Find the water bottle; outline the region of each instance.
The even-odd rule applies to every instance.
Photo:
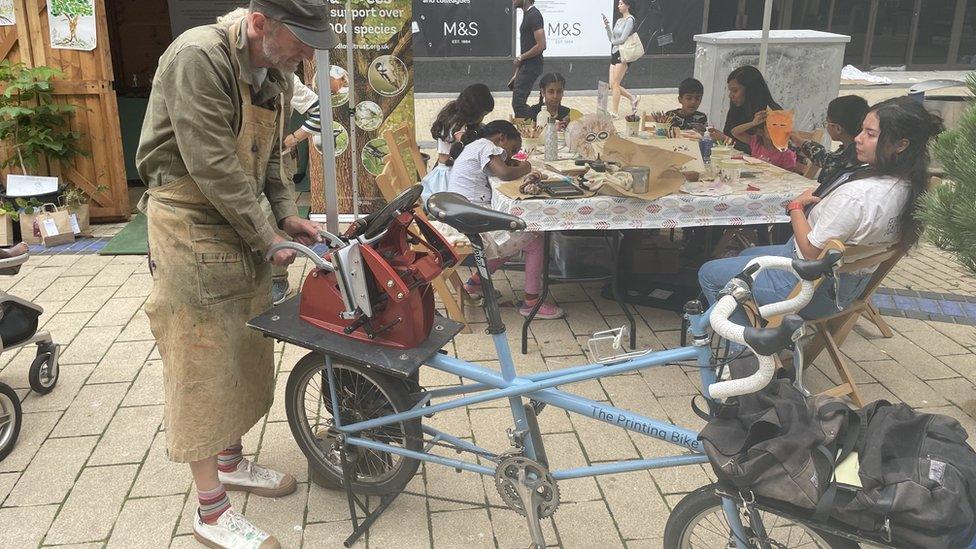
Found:
[[[549,117],[546,129],[545,156],[544,157],[545,161],[558,161],[558,136],[556,120],[554,117]]]
[[[713,145],[713,141],[708,132],[706,131],[703,136],[699,142],[700,149],[703,162],[708,163],[710,162],[710,158]]]

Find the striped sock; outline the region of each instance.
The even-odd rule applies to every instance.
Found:
[[[237,444],[230,446],[218,454],[218,471],[226,473],[231,473],[237,470],[238,465],[243,458],[242,450],[243,450],[242,444],[239,441]]]
[[[219,518],[225,511],[231,507],[231,503],[222,484],[212,490],[198,490],[199,512],[202,522],[209,524],[215,524]]]

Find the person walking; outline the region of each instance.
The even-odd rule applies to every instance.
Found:
[[[611,55],[609,73],[609,82],[612,93],[612,105],[611,116],[618,117],[618,113],[621,97],[625,97],[630,101],[631,111],[636,113],[641,96],[632,94],[623,86],[623,80],[629,68],[629,64],[622,61],[619,49],[636,30],[636,20],[632,13],[634,5],[634,0],[618,0],[617,6],[620,16],[611,30],[609,19],[603,14],[603,20],[611,45]]]
[[[530,118],[528,100],[534,89],[536,80],[540,77],[543,71],[544,62],[543,53],[547,47],[543,15],[535,5],[535,0],[513,0],[514,8],[523,10],[523,20],[519,28],[520,54],[515,59],[516,72],[510,85],[513,92],[512,104],[515,118]]]
[[[251,0],[248,15],[238,22],[197,27],[179,36],[160,57],[136,156],[137,169],[148,190],[138,205],[148,218],[149,266],[154,285],[145,308],[162,359],[166,448],[168,459],[189,465],[200,504],[192,522],[195,539],[212,548],[274,549],[281,544],[231,507],[226,490],[246,491],[257,496],[278,498],[296,491],[295,478],[244,459],[241,438],[269,411],[274,395],[274,342],[246,326],[247,321],[271,307],[271,268],[264,258],[273,246],[293,238],[306,246],[321,241],[319,224],[299,218],[293,187],[283,182],[281,145],[284,126],[290,115],[294,70],[317,49],[330,50],[337,42],[330,28],[326,0]],[[270,258],[275,265],[286,266],[295,260],[295,250],[280,250]],[[261,206],[264,194],[274,215],[274,224]]]

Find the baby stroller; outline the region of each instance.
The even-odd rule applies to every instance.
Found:
[[[36,356],[29,370],[28,378],[31,389],[40,394],[49,393],[56,385],[59,373],[58,362],[59,346],[53,343],[50,333],[46,331],[37,332],[39,316],[43,313],[43,309],[35,304],[0,291],[0,353],[12,351],[32,344],[37,346]],[[0,382],[0,462],[13,450],[20,430],[22,417],[20,399],[16,392],[8,385]],[[22,266],[29,258],[29,252],[9,257],[0,256],[0,275],[8,276],[17,274]]]

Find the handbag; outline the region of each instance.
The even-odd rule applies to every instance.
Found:
[[[639,26],[618,49],[622,63],[631,63],[641,58],[645,53],[645,47],[639,35]]]

